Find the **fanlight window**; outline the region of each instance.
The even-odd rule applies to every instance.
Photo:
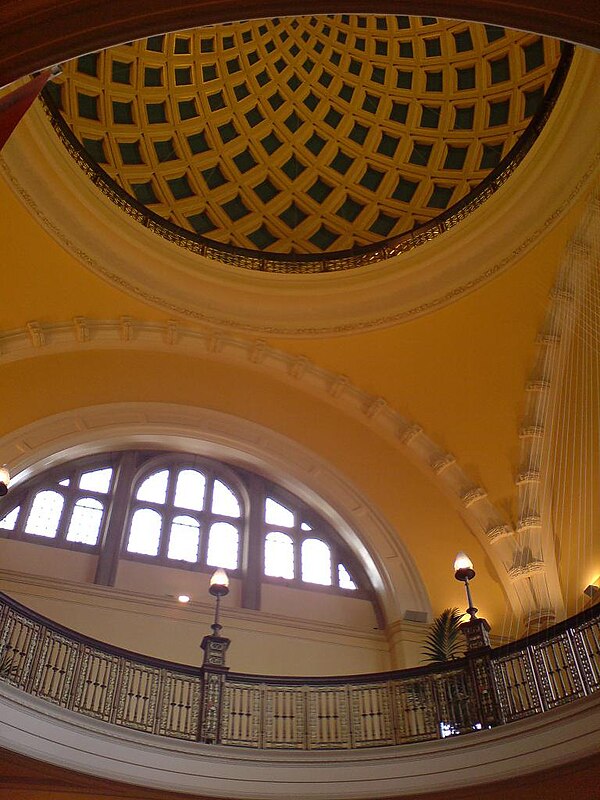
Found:
[[[169,539],[168,558],[176,560],[186,561],[190,563],[197,563],[199,555],[200,529],[199,523],[195,518],[188,516],[177,516],[172,521]]]
[[[357,587],[345,565],[338,560],[331,545],[323,539],[314,535],[316,526],[305,521],[303,508],[293,509],[268,495],[265,500],[264,513],[264,520],[266,531],[264,542],[264,574],[268,577],[298,581],[302,583],[336,587],[348,591],[355,591]],[[336,557],[337,569],[332,568]]]
[[[206,479],[204,475],[196,470],[184,469],[179,472],[176,483],[175,498],[174,502],[176,506],[193,510],[200,510],[204,507]]]
[[[165,503],[166,497],[169,474],[168,470],[163,470],[148,477],[143,481],[138,489],[136,496],[138,500],[147,501],[159,504]]]
[[[211,526],[209,535],[208,544],[207,562],[208,566],[221,567],[232,570],[237,568],[238,564],[239,536],[237,529],[231,524],[223,522],[217,522]]]
[[[10,512],[4,517],[0,521],[0,528],[7,530],[14,530],[16,526],[17,519],[19,515],[20,511],[20,506],[18,506]]]
[[[110,492],[114,474],[113,467],[105,466],[99,470],[71,469],[68,477],[61,476],[54,481],[45,480],[43,487],[28,492],[25,500],[0,518],[0,530],[21,532],[24,538],[38,539],[53,544],[68,546],[96,547],[99,541],[105,516],[107,496]]]
[[[158,556],[162,521],[161,515],[157,512],[148,508],[142,508],[135,511],[132,518],[128,543],[127,548],[128,552],[152,556]]]
[[[193,564],[198,564],[204,555],[205,565],[233,570],[239,569],[240,520],[241,512],[240,502],[232,488],[209,472],[177,465],[155,471],[141,479],[135,497],[136,509],[132,516],[126,548],[126,552]]]
[[[42,491],[35,496],[25,527],[25,532],[36,535],[54,538],[56,535],[61,516],[64,503],[64,499],[62,495],[53,491]]]
[[[89,497],[76,501],[72,514],[66,537],[68,541],[81,542],[90,545],[94,545],[98,540],[103,513],[103,505],[99,500]]]
[[[72,549],[98,553],[98,563],[108,562],[121,547],[120,557],[181,568],[211,571],[218,566],[227,569],[242,581],[282,583],[294,586],[369,596],[365,575],[340,538],[315,511],[288,492],[262,478],[210,460],[178,454],[160,454],[142,451],[98,455],[52,469],[0,500],[0,536]]]
[[[286,507],[269,497],[267,497],[265,505],[265,523],[286,527],[294,527],[294,514]]]
[[[331,555],[329,547],[322,541],[318,539],[310,538],[302,541],[301,554],[301,561],[302,579],[307,582],[325,585],[332,585],[331,562]]]
[[[267,534],[265,538],[265,558],[264,571],[266,576],[278,577],[288,579],[294,579],[294,541],[290,536],[282,532],[275,531]]]

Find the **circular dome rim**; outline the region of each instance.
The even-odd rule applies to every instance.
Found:
[[[105,171],[88,153],[46,90],[44,102],[53,126],[59,137],[80,166],[100,190],[122,208],[126,208],[126,213],[159,236],[186,249],[232,267],[262,272],[288,274],[316,274],[354,269],[379,263],[418,247],[451,228],[486,201],[512,174],[529,151],[545,125],[559,97],[573,58],[574,46],[565,44],[540,105],[514,144],[498,165],[465,195],[431,219],[408,231],[367,244],[357,245],[349,249],[328,250],[318,253],[289,253],[249,248],[234,244],[227,244],[187,230],[180,225],[166,219],[138,200]]]
[[[219,328],[224,335],[228,329],[260,336],[300,337],[337,336],[384,328],[423,316],[456,301],[509,268],[576,203],[593,179],[599,160],[600,120],[595,109],[600,101],[596,55],[579,47],[555,108],[552,127],[547,125],[520,166],[517,180],[506,182],[486,204],[449,231],[411,252],[362,269],[320,275],[283,275],[237,270],[191,253],[157,237],[124,214],[86,178],[51,131],[49,119],[41,107],[33,107],[3,151],[2,169],[8,184],[42,227],[80,264],[110,284],[178,318]]]

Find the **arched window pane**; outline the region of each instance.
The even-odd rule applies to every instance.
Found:
[[[94,491],[103,493],[107,493],[109,490],[113,471],[112,468],[105,468],[88,472],[81,475],[79,483],[79,487],[86,491]]]
[[[267,498],[265,506],[265,520],[268,524],[279,525],[286,527],[294,527],[294,514],[288,509],[271,498]]]
[[[208,566],[220,567],[227,569],[237,569],[238,565],[239,535],[238,531],[233,525],[223,522],[218,522],[211,525],[208,542],[207,563]]]
[[[59,483],[60,486],[64,486],[66,487],[70,485],[70,479],[68,478],[61,480]]]
[[[317,539],[307,539],[302,543],[301,552],[301,568],[303,581],[323,585],[331,585],[332,581],[331,576],[331,555],[329,547],[323,542]]]
[[[54,539],[56,536],[64,502],[63,495],[53,491],[43,491],[38,493],[35,497],[26,523],[25,530],[28,533]]]
[[[221,481],[215,480],[213,488],[212,513],[235,517],[240,517],[240,506],[238,500],[232,491],[224,484]]]
[[[90,545],[97,544],[104,509],[102,503],[95,499],[91,498],[82,498],[75,503],[66,537],[68,541],[79,542]]]
[[[356,590],[356,584],[355,584],[347,570],[343,564],[338,564],[338,581],[340,588],[351,590]]]
[[[187,516],[179,516],[174,518],[172,522],[167,555],[171,559],[186,561],[192,563],[196,563],[198,559],[198,555],[200,534],[198,521],[191,517]]]
[[[145,479],[140,486],[137,493],[137,499],[147,501],[158,503],[164,503],[166,499],[167,486],[168,480],[168,470],[163,470],[152,475]]]
[[[14,530],[15,528],[17,518],[20,510],[20,506],[18,506],[6,515],[0,520],[0,528],[7,530]]]
[[[156,556],[158,553],[160,538],[160,532],[162,519],[159,513],[150,509],[138,509],[133,515],[127,547],[128,552]]]
[[[175,505],[179,507],[194,510],[202,510],[204,506],[204,500],[206,479],[202,473],[196,470],[186,469],[179,472],[177,479],[175,495]]]
[[[265,538],[265,556],[264,569],[265,575],[290,579],[294,579],[294,550],[293,541],[291,537],[281,532],[269,532]]]

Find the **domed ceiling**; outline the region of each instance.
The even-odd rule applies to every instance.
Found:
[[[512,170],[522,134],[549,104],[542,101],[557,93],[555,73],[561,57],[560,42],[496,27],[423,17],[338,15],[248,21],[157,36],[80,57],[64,66],[64,73],[46,89],[46,98],[60,122],[85,150],[86,159],[107,178],[99,183],[119,201],[126,195],[177,240],[209,241],[212,247],[314,260],[326,254],[353,253],[410,237],[410,232],[459,207],[479,188],[479,204],[492,177]]]

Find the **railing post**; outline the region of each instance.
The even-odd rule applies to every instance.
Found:
[[[491,648],[489,636],[490,626],[486,619],[473,617],[468,622],[462,623],[460,627],[466,639],[467,646],[466,657],[472,685],[474,689],[480,719],[478,720],[484,728],[497,726],[503,723],[503,716],[492,667]]]
[[[225,663],[226,653],[230,643],[230,639],[216,635],[207,635],[202,639],[201,646],[204,653],[202,668],[202,690],[198,741],[210,744],[220,743],[221,704],[226,672],[230,669]]]

